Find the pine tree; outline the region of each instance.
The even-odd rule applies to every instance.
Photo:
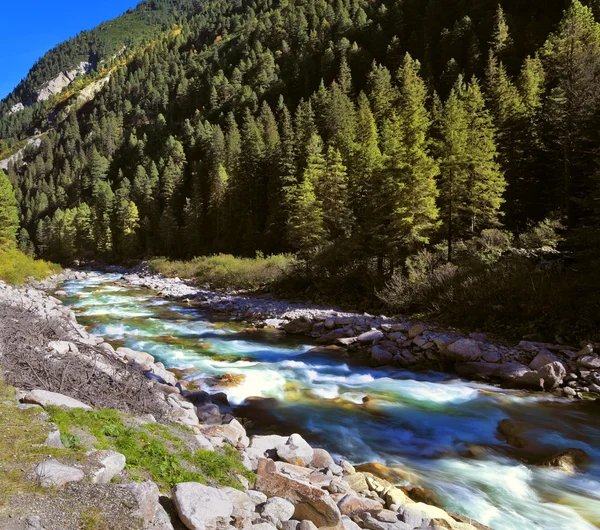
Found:
[[[338,239],[348,237],[351,233],[353,221],[349,206],[347,169],[343,163],[341,152],[336,148],[330,145],[327,152],[325,169],[314,184],[316,195],[322,205],[323,215],[323,224],[329,240],[334,241]]]
[[[556,194],[561,200],[568,223],[573,224],[577,218],[578,205],[584,198],[589,187],[590,165],[597,155],[593,146],[599,140],[595,118],[600,106],[600,96],[597,86],[600,75],[600,25],[595,20],[591,9],[578,0],[574,0],[565,12],[557,31],[549,36],[540,54],[543,63],[548,85],[552,87],[544,114],[544,127],[546,148],[550,151],[556,179]]]
[[[460,223],[463,211],[463,205],[466,200],[465,193],[469,175],[468,169],[469,131],[469,119],[461,95],[463,88],[462,79],[459,79],[445,103],[439,126],[440,138],[438,149],[441,170],[439,182],[440,198],[439,203],[446,236],[448,261],[452,261],[453,255],[453,244],[460,234]]]
[[[424,81],[420,78],[418,72],[420,65],[407,54],[400,72],[401,87],[398,108],[385,123],[382,133],[382,144],[385,157],[383,199],[387,201],[387,220],[382,221],[381,231],[385,234],[386,248],[385,252],[392,261],[392,266],[398,257],[407,255],[419,246],[427,242],[438,225],[438,210],[436,204],[437,190],[435,178],[440,169],[429,151],[428,132],[431,122],[426,106],[427,92]]]
[[[323,216],[322,207],[315,194],[314,187],[310,179],[305,178],[302,182],[295,190],[291,202],[291,213],[287,229],[287,237],[289,242],[301,258],[308,259],[314,252],[322,242],[325,233],[323,225]]]
[[[499,226],[502,213],[500,208],[504,201],[503,196],[506,186],[506,181],[497,161],[498,156],[495,141],[495,130],[489,113],[486,108],[483,96],[477,81],[473,80],[468,86],[463,97],[469,123],[469,178],[467,184],[467,193],[466,212],[469,218],[470,232],[474,234],[485,228]]]
[[[10,246],[14,246],[16,241],[16,236],[19,226],[18,210],[13,188],[8,178],[4,172],[0,169],[0,251]]]

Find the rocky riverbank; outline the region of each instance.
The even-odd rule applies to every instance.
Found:
[[[27,415],[26,432],[37,426],[38,438],[19,439],[18,450],[33,457],[10,471],[36,487],[26,496],[10,497],[0,508],[0,529],[69,530],[97,520],[114,528],[166,530],[177,528],[204,529],[300,530],[323,529],[356,530],[481,529],[486,527],[427,503],[427,493],[410,485],[400,488],[384,478],[388,472],[383,466],[373,465],[357,468],[344,460],[336,462],[326,450],[312,447],[298,434],[249,437],[241,423],[234,418],[226,396],[189,389],[148,353],[122,348],[116,350],[101,337],[87,333],[70,310],[38,288],[52,289],[63,280],[84,278],[87,273],[70,271],[34,287],[14,288],[0,283],[0,362],[7,382],[19,388],[2,397],[7,417]],[[126,433],[135,432],[153,448],[153,437],[173,424],[183,430],[163,436],[175,447],[187,446],[188,450],[176,454],[189,459],[191,467],[203,452],[228,455],[233,451],[246,470],[227,469],[238,488],[209,481],[209,485],[191,481],[179,482],[161,490],[152,480],[135,481],[126,456],[114,450],[98,450],[98,436],[118,437],[120,423],[89,432],[78,431],[92,447],[85,452],[71,450],[73,437],[48,420],[60,410],[84,412],[75,416],[81,423],[86,414],[101,413],[100,407],[111,407],[127,413],[121,420]],[[172,296],[200,296],[182,282],[128,276],[130,283],[157,282]],[[294,314],[284,327],[308,321],[306,314]],[[319,309],[311,309],[314,319],[326,328]],[[161,459],[176,467],[178,461],[161,452]],[[0,466],[11,467],[21,455],[13,454],[12,463],[0,461]],[[42,451],[31,453],[29,445]],[[42,493],[51,487],[52,495]],[[172,507],[170,518],[165,507]],[[5,411],[0,410],[0,422]]]
[[[316,351],[343,356],[363,356],[372,366],[389,366],[412,370],[433,369],[455,373],[462,377],[496,383],[509,388],[551,391],[571,399],[598,398],[600,394],[600,357],[593,349],[599,350],[599,345],[583,343],[577,346],[557,343],[543,343],[524,340],[513,346],[494,343],[481,333],[473,333],[465,337],[455,332],[430,328],[427,324],[401,319],[342,311],[334,309],[286,302],[268,297],[254,297],[239,293],[223,293],[195,288],[188,282],[178,278],[167,278],[143,271],[122,276],[130,284],[156,290],[163,296],[187,299],[208,310],[229,314],[257,328],[276,328],[287,333],[309,336],[319,344]]]

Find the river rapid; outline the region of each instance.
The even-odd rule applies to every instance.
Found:
[[[599,528],[600,522],[600,408],[596,404],[568,401],[548,394],[515,392],[462,380],[445,374],[431,372],[417,373],[386,368],[374,369],[352,364],[350,359],[308,352],[312,345],[272,332],[247,333],[241,324],[228,320],[226,316],[210,314],[189,303],[160,298],[155,292],[130,286],[117,274],[97,274],[82,280],[66,282],[63,288],[69,296],[63,301],[77,313],[78,321],[113,344],[149,352],[167,367],[185,370],[186,379],[196,382],[205,390],[226,392],[237,414],[250,420],[250,432],[265,434],[299,432],[314,446],[320,446],[355,463],[378,461],[390,467],[400,485],[406,478],[433,492],[444,509],[466,515],[497,530],[585,530]],[[535,440],[559,449],[582,448],[593,458],[586,472],[569,475],[560,470],[526,465],[517,460],[497,436],[497,424],[506,417],[533,425]],[[241,375],[239,384],[231,385],[218,379],[224,374]],[[251,401],[252,406],[242,406],[248,397],[274,398],[262,401]]]

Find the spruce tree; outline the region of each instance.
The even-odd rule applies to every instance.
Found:
[[[0,169],[0,250],[6,249],[10,246],[14,246],[16,241],[16,236],[19,226],[18,210],[13,188],[8,178],[4,172]]]
[[[419,246],[427,242],[438,225],[438,212],[436,201],[438,193],[435,178],[439,172],[438,166],[431,154],[429,148],[428,132],[431,122],[426,106],[427,92],[425,84],[418,74],[420,65],[407,54],[399,74],[401,86],[398,108],[385,123],[382,133],[382,144],[385,157],[383,195],[382,199],[387,201],[387,220],[382,223],[381,229],[385,234],[387,248],[385,253],[392,259],[392,266],[398,257],[407,255]]]

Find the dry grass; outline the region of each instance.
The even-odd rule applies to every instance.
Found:
[[[193,279],[198,285],[206,284],[212,288],[240,290],[255,290],[263,288],[283,278],[291,269],[295,262],[295,257],[283,254],[264,257],[258,254],[256,258],[241,258],[225,254],[211,256],[197,257],[190,261],[172,261],[162,258],[158,258],[149,262],[153,270],[168,277],[177,277]]]

